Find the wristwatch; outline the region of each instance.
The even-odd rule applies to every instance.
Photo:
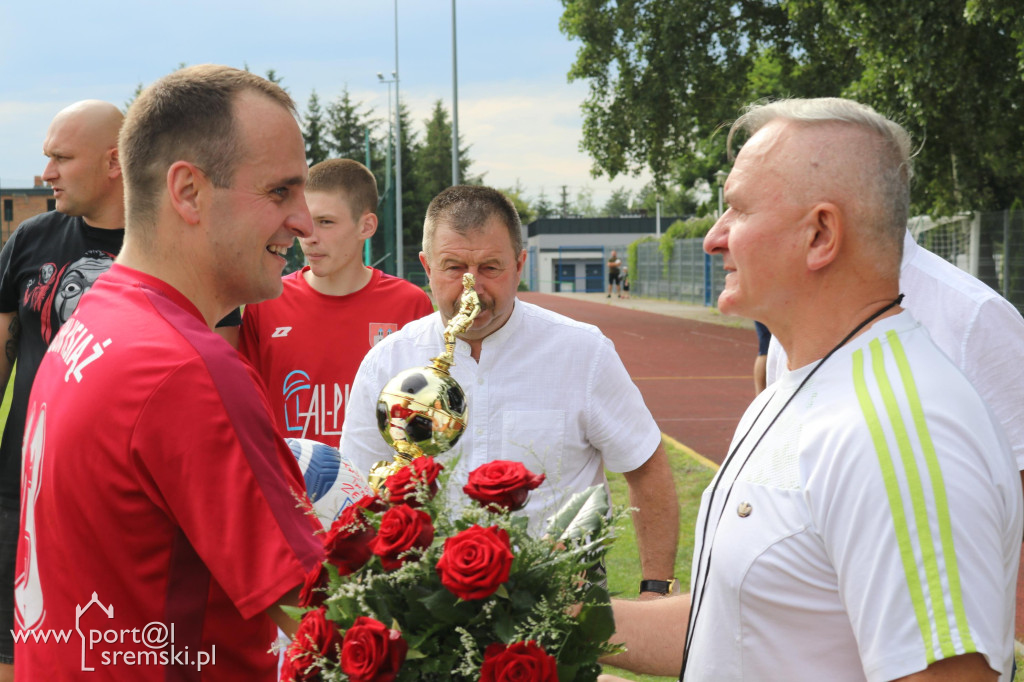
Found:
[[[678,590],[678,580],[673,577],[668,580],[649,580],[645,579],[640,581],[640,593],[649,592],[666,595]]]

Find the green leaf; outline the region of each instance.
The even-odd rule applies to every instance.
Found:
[[[438,591],[421,600],[424,606],[428,609],[435,620],[447,623],[460,624],[469,619],[478,608],[473,602],[460,601],[453,595],[445,591]]]
[[[515,623],[509,613],[503,613],[498,616],[494,623],[494,631],[500,641],[506,644],[512,642],[515,635]]]
[[[285,605],[281,605],[280,608],[287,616],[296,621],[301,621],[305,613],[312,609],[304,607],[297,607]]]
[[[605,486],[599,484],[573,495],[550,520],[546,532],[547,536],[561,542],[595,533],[600,530],[609,509],[609,504]]]

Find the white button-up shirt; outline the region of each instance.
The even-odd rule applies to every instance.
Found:
[[[532,493],[526,509],[533,531],[543,530],[545,520],[572,494],[605,481],[604,468],[616,472],[629,472],[643,465],[660,444],[660,431],[610,341],[599,329],[516,299],[513,312],[506,324],[483,340],[479,363],[471,357],[468,343],[458,339],[451,374],[465,391],[469,408],[467,428],[453,450],[438,457],[442,463],[459,458],[453,479],[460,489],[471,471],[487,461],[500,460],[522,461],[529,470],[547,475],[546,481]],[[411,367],[424,366],[443,352],[443,326],[439,312],[411,323],[377,344],[364,359],[352,385],[341,441],[341,451],[363,472],[380,460],[391,460],[393,454],[378,431],[375,410],[379,392],[394,374]]]

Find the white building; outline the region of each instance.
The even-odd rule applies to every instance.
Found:
[[[627,245],[645,236],[655,236],[658,231],[655,217],[643,216],[609,218],[553,218],[539,219],[524,227],[524,239],[528,253],[524,278],[531,291],[550,293],[561,291],[600,292],[607,288],[607,261],[612,250],[617,251],[619,258],[627,264]],[[679,218],[662,216],[660,230],[664,231]]]

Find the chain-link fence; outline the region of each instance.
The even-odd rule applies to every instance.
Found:
[[[981,212],[932,221],[919,221],[911,225],[911,230],[919,244],[975,276],[1001,294],[1024,313],[1024,211],[1005,211]]]
[[[637,244],[637,272],[631,276],[632,292],[640,296],[673,300],[700,305],[715,305],[724,285],[725,274],[721,256],[707,256],[703,251],[703,240],[699,238],[676,240],[670,258],[665,259],[657,241],[645,241]]]

